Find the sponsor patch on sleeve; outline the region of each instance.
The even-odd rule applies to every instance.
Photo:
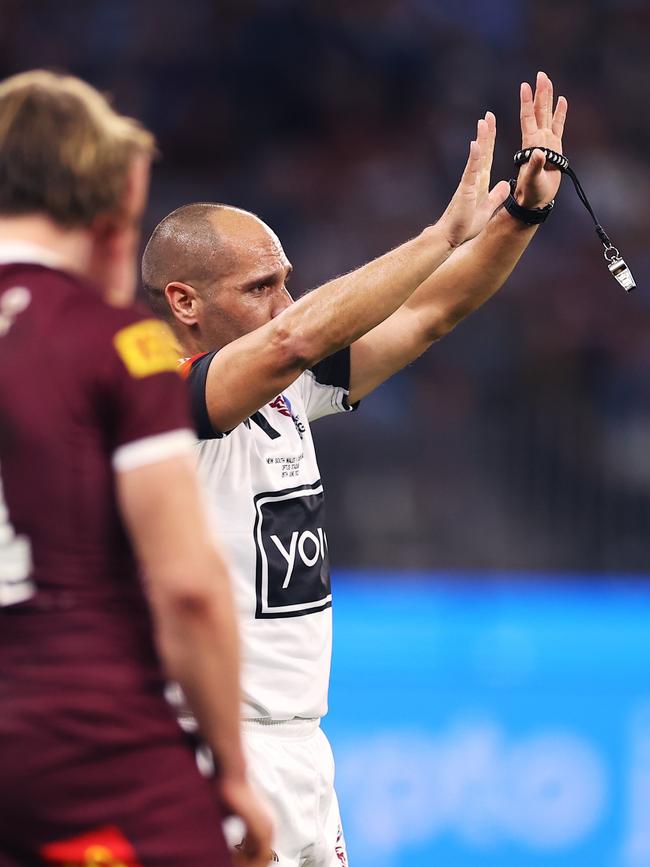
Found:
[[[142,378],[166,371],[177,371],[179,352],[172,333],[167,325],[155,319],[148,319],[125,327],[114,335],[113,342],[117,352],[133,378]]]

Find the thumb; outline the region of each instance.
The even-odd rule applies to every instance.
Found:
[[[495,211],[506,199],[510,192],[510,186],[508,182],[504,180],[502,180],[495,185],[490,192],[487,199],[491,211]]]
[[[529,161],[532,175],[539,175],[544,168],[546,161],[546,156],[543,151],[536,149],[533,152]]]

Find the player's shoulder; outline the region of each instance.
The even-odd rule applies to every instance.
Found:
[[[82,291],[69,308],[66,315],[69,333],[75,334],[80,349],[88,356],[118,357],[131,375],[138,378],[165,371],[176,371],[179,353],[176,342],[168,325],[156,318],[145,308],[138,304],[122,307],[116,307],[105,302],[101,297]]]
[[[71,293],[66,306],[65,315],[86,321],[94,333],[113,334],[121,329],[142,321],[154,321],[151,313],[138,304],[123,306],[115,306],[108,303],[95,291],[85,287],[83,281],[76,281],[71,277],[72,288],[78,290]]]
[[[179,354],[177,343],[169,326],[143,309],[135,308],[126,311],[118,311],[121,315],[116,317],[111,324],[111,345],[131,375],[138,378],[168,371],[177,371]]]
[[[81,275],[38,262],[17,263],[4,263],[0,265],[0,286],[23,285],[36,294],[38,306],[51,314],[47,317],[62,318],[77,326],[81,321],[89,328],[92,335],[102,332],[109,333],[139,319],[152,318],[150,314],[137,305],[118,307],[110,305],[103,299],[98,288]]]

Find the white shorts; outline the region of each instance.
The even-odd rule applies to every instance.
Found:
[[[276,831],[273,847],[277,860],[273,862],[283,867],[347,867],[348,863],[337,798],[334,789],[334,761],[330,745],[317,720],[292,720],[285,722],[244,721],[242,730],[251,784],[260,792],[273,809]]]

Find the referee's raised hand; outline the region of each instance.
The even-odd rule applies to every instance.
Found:
[[[507,181],[500,181],[490,190],[490,178],[496,133],[496,118],[492,112],[487,112],[484,118],[477,121],[477,138],[470,143],[469,156],[459,185],[445,212],[438,222],[438,226],[442,228],[451,246],[456,247],[479,234],[495,211],[503,202],[509,194],[509,185]]]
[[[537,147],[546,147],[562,154],[562,139],[568,108],[567,99],[563,96],[559,97],[554,108],[553,82],[545,73],[541,70],[537,75],[535,93],[528,82],[522,82],[520,90],[520,115],[522,139],[522,148]],[[527,208],[540,208],[552,201],[557,193],[561,179],[561,173],[557,167],[551,164],[546,165],[546,157],[542,151],[535,151],[528,162],[520,168],[514,195],[519,204]]]

